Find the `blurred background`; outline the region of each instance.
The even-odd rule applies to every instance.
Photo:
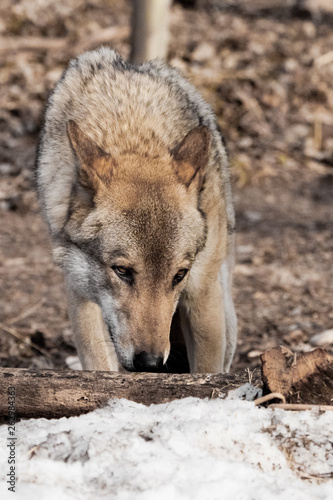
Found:
[[[239,344],[232,370],[254,369],[260,365],[260,352],[277,345],[285,345],[295,351],[307,351],[318,345],[333,348],[333,214],[333,4],[331,0],[192,0],[170,1],[167,61],[179,69],[200,90],[215,112],[226,141],[231,163],[237,221],[237,258],[234,280],[234,295],[239,321]],[[35,151],[47,98],[69,60],[85,50],[104,44],[116,49],[126,58],[131,55],[131,35],[132,1],[121,0],[1,0],[0,12],[0,366],[48,368],[74,366],[76,353],[69,325],[62,274],[52,262],[46,226],[41,219],[34,189],[34,167]]]

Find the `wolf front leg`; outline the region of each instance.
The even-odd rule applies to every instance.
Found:
[[[103,320],[101,310],[98,305],[81,297],[69,286],[67,286],[67,291],[69,310],[69,315],[78,353],[83,369],[88,370],[113,371],[118,371],[118,362],[116,353],[113,344],[106,326]]]
[[[229,255],[220,268],[219,279],[223,293],[223,304],[225,319],[225,328],[226,346],[224,362],[224,372],[228,373],[235,353],[237,342],[237,319],[232,296],[232,282],[233,260],[233,256]]]
[[[190,367],[192,373],[198,372],[207,373],[221,373],[229,371],[236,344],[236,318],[233,306],[232,300],[225,298],[223,285],[220,278],[208,287],[200,290],[188,291],[179,304],[179,308],[182,328],[185,339]]]

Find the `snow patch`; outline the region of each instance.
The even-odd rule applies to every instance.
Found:
[[[281,410],[259,409],[253,403],[230,398],[223,400],[204,400],[188,398],[165,404],[148,407],[125,400],[111,400],[107,407],[82,416],[55,420],[38,419],[22,421],[17,424],[17,438],[18,477],[16,494],[8,492],[6,484],[7,459],[5,445],[0,448],[0,499],[24,500],[110,499],[123,500],[188,500],[270,500],[292,498],[296,500],[327,500],[332,498],[333,481],[303,480],[302,476],[333,472],[333,412],[285,412]],[[5,444],[7,436],[7,425],[0,426],[0,441]]]

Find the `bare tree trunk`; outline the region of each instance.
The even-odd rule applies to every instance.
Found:
[[[142,373],[122,374],[114,372],[36,370],[0,368],[0,417],[8,417],[9,408],[19,417],[37,418],[41,417],[52,418],[67,417],[84,413],[106,405],[107,401],[112,398],[124,398],[147,405],[167,402],[185,397],[214,398],[225,395],[230,391],[249,381],[249,375],[245,373],[231,375],[213,374],[174,374]],[[253,379],[252,383],[260,382],[260,374]]]
[[[156,58],[165,58],[167,54],[169,34],[168,27],[169,11],[172,0],[133,0],[132,29],[132,45],[130,61],[137,64]]]

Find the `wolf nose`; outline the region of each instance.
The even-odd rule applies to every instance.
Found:
[[[156,372],[160,371],[163,366],[163,357],[152,354],[145,351],[142,351],[134,356],[133,364],[136,371],[149,372]]]

